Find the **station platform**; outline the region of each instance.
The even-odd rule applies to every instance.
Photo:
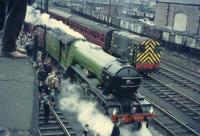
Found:
[[[31,61],[28,59],[12,59],[1,57],[0,58],[0,136],[8,135],[15,136],[31,136],[37,128],[37,103],[37,92],[35,76]],[[1,44],[1,39],[0,42]]]

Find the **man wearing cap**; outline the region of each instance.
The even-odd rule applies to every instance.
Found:
[[[89,125],[87,124],[86,123],[83,131],[83,136],[88,136],[88,131]]]

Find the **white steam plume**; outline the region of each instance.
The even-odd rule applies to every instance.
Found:
[[[45,26],[49,27],[53,29],[57,29],[55,28],[59,29],[65,33],[73,36],[77,38],[84,39],[84,36],[81,34],[77,32],[70,28],[61,21],[55,20],[57,19],[50,18],[50,16],[46,13],[42,13],[38,10],[37,10],[35,6],[29,6],[28,5],[27,10],[25,21],[28,23],[31,23],[35,25],[47,25]]]
[[[63,83],[63,88],[61,94],[62,98],[60,100],[60,106],[62,110],[68,110],[78,115],[78,120],[81,124],[83,127],[85,124],[89,124],[89,129],[95,133],[100,133],[101,135],[102,136],[110,136],[113,126],[113,124],[110,119],[106,116],[105,116],[96,108],[97,104],[93,102],[88,100],[84,100],[81,98],[78,90],[81,90],[76,86],[77,85],[71,84],[69,80],[68,80]]]

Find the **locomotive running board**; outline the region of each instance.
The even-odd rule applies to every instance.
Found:
[[[91,79],[87,78],[86,74],[78,69],[74,66],[70,66],[70,69],[74,71],[79,76],[88,84],[91,89],[92,90],[88,90],[102,100],[104,104],[108,107],[113,106],[119,106],[121,105],[119,101],[118,103],[118,100],[114,98],[112,98],[103,94],[103,90],[101,90],[97,88],[96,87],[94,83]]]

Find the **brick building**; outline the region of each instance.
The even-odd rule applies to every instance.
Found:
[[[182,31],[187,33],[196,35],[200,35],[200,0],[158,0],[156,3],[156,10],[154,22],[156,26],[163,27],[167,27],[172,29],[173,30]]]

